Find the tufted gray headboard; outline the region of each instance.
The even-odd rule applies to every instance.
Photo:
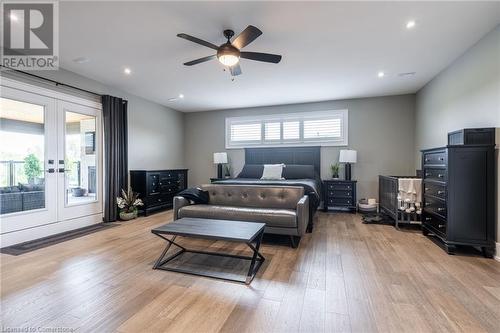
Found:
[[[314,147],[283,147],[261,148],[245,148],[245,164],[275,164],[280,163],[302,165],[313,165],[318,175],[320,174],[321,164],[321,158],[320,149],[319,145]]]

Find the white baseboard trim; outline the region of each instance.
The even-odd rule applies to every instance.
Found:
[[[494,258],[496,260],[500,262],[500,243],[498,242],[496,242],[496,252]]]
[[[8,233],[0,235],[0,247],[5,247],[41,238],[60,233],[84,227],[102,222],[102,213],[92,215],[45,225],[41,226]]]

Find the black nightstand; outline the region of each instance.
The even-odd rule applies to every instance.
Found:
[[[323,180],[323,191],[324,211],[327,212],[329,208],[347,210],[355,212],[356,210],[356,185],[357,181],[353,180],[332,180]]]

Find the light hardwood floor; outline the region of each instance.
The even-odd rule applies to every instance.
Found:
[[[389,226],[363,225],[358,215],[318,213],[315,231],[305,236],[296,250],[282,245],[264,244],[262,251],[268,259],[251,286],[151,269],[165,242],[151,234],[151,229],[172,219],[171,211],[124,223],[117,227],[16,257],[1,254],[1,305],[2,327],[67,327],[83,332],[259,332],[391,332],[461,331],[466,332],[500,332],[500,263],[480,256],[463,255],[449,256],[431,241],[415,231],[398,231]],[[241,252],[245,248],[221,242],[195,241],[183,239],[182,243],[195,247],[223,248],[233,252]]]

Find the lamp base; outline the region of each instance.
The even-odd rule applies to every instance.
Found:
[[[345,180],[351,180],[351,165],[350,163],[346,163],[345,166]]]
[[[222,173],[223,175],[222,168],[222,164],[218,163],[220,164],[217,164],[217,177],[218,179],[222,179],[223,178]]]

